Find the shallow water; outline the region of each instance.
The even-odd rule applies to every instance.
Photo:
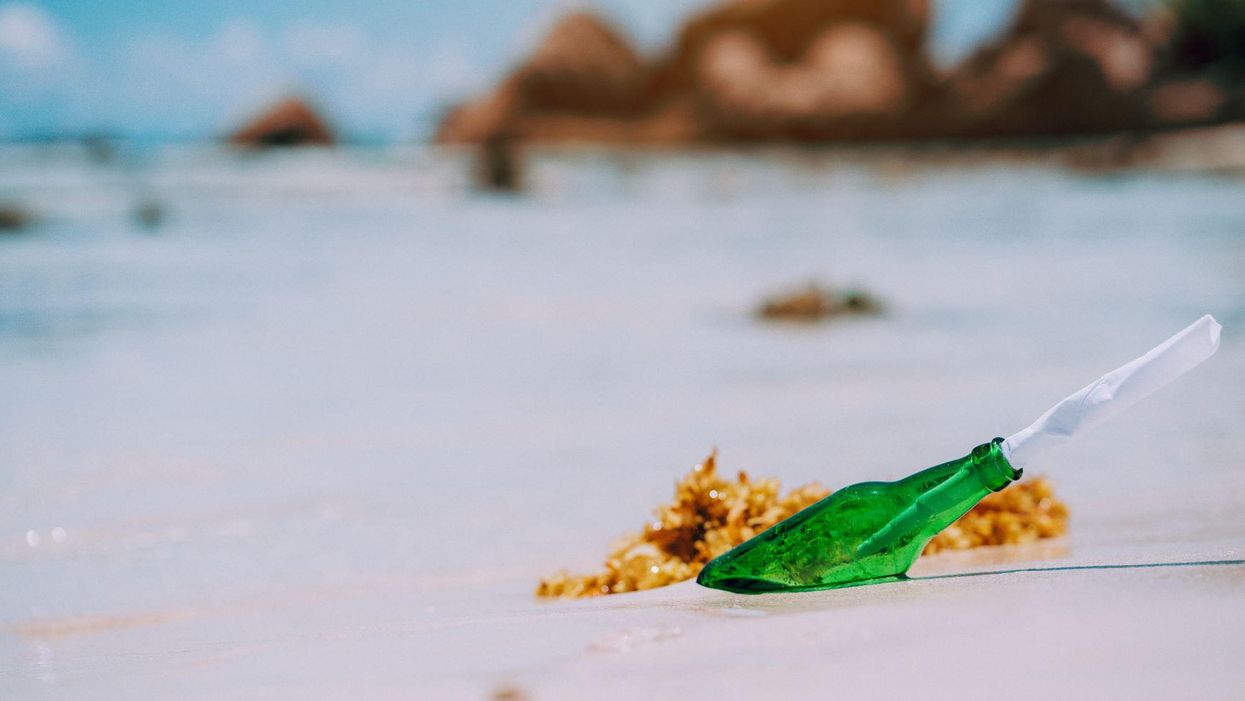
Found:
[[[902,621],[922,615],[948,645],[982,633],[1019,585],[1047,643],[1085,623],[1053,614],[1105,597],[1092,622],[1111,628],[1143,604],[1154,609],[1154,647],[1116,648],[1134,665],[1207,631],[1177,624],[1243,602],[1245,446],[1245,343],[1245,179],[1153,174],[1095,176],[1003,163],[945,170],[786,152],[663,155],[545,154],[532,163],[525,197],[473,195],[458,157],[419,150],[313,152],[250,157],[204,149],[155,149],[99,165],[68,149],[6,147],[0,155],[0,198],[22,201],[42,214],[35,229],[0,238],[0,398],[0,697],[64,697],[306,694],[479,698],[499,684],[516,683],[537,698],[619,697],[648,688],[694,696],[674,668],[747,653],[727,641],[755,637],[781,650],[797,641],[867,666],[873,652],[918,658]],[[1055,401],[1209,311],[1226,325],[1221,354],[1181,383],[1053,456],[1045,470],[1073,511],[1072,535],[1043,550],[1006,550],[920,563],[929,572],[1165,562],[1229,562],[1167,569],[1057,571],[926,581],[769,601],[757,610],[692,586],[596,602],[538,605],[530,598],[535,577],[558,566],[592,567],[613,535],[638,526],[679,475],[716,445],[722,468],[830,485],[901,476],[1021,427]],[[865,288],[886,301],[886,315],[807,327],[758,325],[749,312],[763,295],[816,278]],[[131,212],[143,200],[159,200],[167,218],[155,231],[136,227]],[[931,622],[976,606],[969,632]],[[1213,692],[1245,689],[1240,677],[1210,677]],[[1229,650],[1244,643],[1239,624],[1215,641]],[[842,623],[847,638],[823,637],[827,615]],[[868,678],[837,668],[841,678],[867,689]],[[1125,597],[1108,597],[1126,578],[1138,588]],[[742,690],[744,666],[721,677]],[[1136,683],[1143,697],[1168,687]],[[1056,651],[1045,668],[1067,669]]]

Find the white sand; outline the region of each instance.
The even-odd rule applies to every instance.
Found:
[[[144,181],[172,214],[159,236],[130,230],[128,177],[79,161],[7,160],[0,186],[52,215],[43,230],[2,242],[0,273],[0,698],[486,699],[509,684],[533,701],[844,698],[1245,698],[1245,406],[1244,207],[1240,180],[1133,176],[1098,180],[1038,170],[867,173],[826,156],[550,160],[535,167],[531,199],[475,199],[457,190],[450,166],[415,154],[333,153],[250,160],[172,155]],[[531,596],[537,577],[559,566],[593,567],[613,535],[637,526],[682,472],[717,444],[721,468],[830,485],[899,477],[1024,426],[1047,406],[1207,311],[1225,324],[1223,348],[1213,360],[1125,415],[1045,457],[1039,467],[1073,511],[1069,537],[1038,546],[946,555],[919,562],[914,575],[934,578],[831,592],[746,598],[685,586],[589,601],[547,604]],[[746,313],[764,293],[818,276],[865,285],[891,305],[888,316],[805,329],[760,327]]]

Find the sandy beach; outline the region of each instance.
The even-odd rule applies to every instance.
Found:
[[[0,241],[0,446],[6,462],[0,494],[0,697],[19,698],[737,699],[853,695],[1170,698],[1240,698],[1245,676],[1234,662],[1245,642],[1245,447],[1239,391],[1245,376],[1241,180],[1236,175],[1082,174],[1050,165],[897,169],[834,154],[547,154],[532,162],[528,197],[473,195],[458,157],[420,149],[314,151],[256,159],[217,151],[147,151],[141,171],[100,167],[75,150],[9,147],[0,185],[48,215],[34,234]],[[613,537],[640,526],[682,473],[716,446],[722,468],[830,486],[901,477],[1025,425],[1048,405],[1210,311],[1225,325],[1220,355],[1134,411],[1053,455],[1041,468],[1073,513],[1067,537],[921,559],[907,582],[798,595],[735,596],[688,584],[571,603],[535,600],[540,575],[596,567]],[[750,312],[763,295],[812,278],[865,287],[886,303],[886,314],[807,327],[759,325]],[[170,213],[158,235],[135,234],[128,213],[137,194],[159,199]]]

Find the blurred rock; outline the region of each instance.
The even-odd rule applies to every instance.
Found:
[[[1166,80],[1156,86],[1150,100],[1152,114],[1160,126],[1214,123],[1231,120],[1245,120],[1245,0],[1180,0],[1147,16],[1147,25],[1162,25],[1163,33],[1161,69]]]
[[[998,40],[978,50],[952,74],[939,118],[943,120],[942,129],[952,134],[974,136],[1050,136],[1126,129],[1145,124],[1146,112],[1144,87],[1150,82],[1156,54],[1137,21],[1104,0],[1025,0],[1013,25]]]
[[[826,30],[839,23],[867,24],[888,35],[905,57],[923,53],[926,30],[929,20],[929,0],[729,0],[694,17],[682,28],[664,73],[664,81],[671,89],[687,89],[694,85],[698,76],[704,51],[722,35],[740,33],[747,35],[768,53],[772,61],[780,64],[802,61]]]
[[[1169,60],[1175,70],[1213,70],[1222,80],[1238,82],[1245,78],[1245,3],[1240,0],[1181,0],[1170,3]]]
[[[910,92],[909,82],[898,47],[886,34],[863,23],[841,23],[816,35],[799,63],[777,63],[767,48],[745,31],[728,31],[712,39],[702,51],[697,90],[708,131],[716,137],[809,139],[846,138],[876,134],[903,111]]]
[[[1073,17],[1066,20],[1061,28],[1062,38],[1071,47],[1094,60],[1109,87],[1116,92],[1130,92],[1138,90],[1149,81],[1154,61],[1153,48],[1142,32],[1139,26],[1126,28],[1097,19]]]
[[[449,111],[439,127],[436,140],[442,143],[480,143],[502,132],[516,138],[532,139],[565,137],[572,138],[585,137],[591,140],[634,140],[643,129],[641,123],[652,109],[652,72],[628,43],[604,19],[587,12],[573,12],[556,23],[532,54],[491,93]]]
[[[453,108],[442,117],[434,140],[440,143],[480,143],[494,135],[507,131],[515,131],[514,121],[518,119],[520,113],[517,83],[512,79],[508,79],[492,92],[480,99],[468,102]]]
[[[851,314],[875,314],[881,312],[881,304],[867,294],[857,291],[845,291],[840,293],[816,284],[810,284],[803,289],[773,297],[766,300],[757,311],[757,316],[766,320],[813,322],[836,316]]]
[[[1143,37],[1153,46],[1157,49],[1164,49],[1170,45],[1175,28],[1175,15],[1169,6],[1160,5],[1152,8],[1144,14],[1140,21],[1140,30]]]
[[[308,103],[298,98],[287,98],[275,104],[247,123],[228,138],[229,142],[236,145],[252,147],[276,147],[310,145],[332,145],[335,141],[334,135],[326,123]]]
[[[19,231],[26,228],[32,224],[34,220],[34,216],[30,211],[16,205],[0,204],[0,233],[11,233]]]
[[[1149,97],[1149,108],[1153,119],[1157,124],[1166,125],[1198,124],[1215,121],[1226,101],[1225,92],[1213,82],[1207,79],[1195,78],[1191,79],[1169,81],[1155,87]]]
[[[602,19],[588,12],[572,12],[557,22],[526,62],[514,74],[518,95],[526,110],[614,115],[636,113],[645,108],[651,83],[650,72],[626,40]]]
[[[533,53],[490,94],[450,111],[439,125],[437,142],[481,142],[502,131],[522,140],[681,143],[709,138],[824,138],[840,136],[888,134],[912,98],[932,85],[923,47],[929,7],[926,0],[733,0],[693,18],[681,33],[674,51],[666,58],[648,65],[603,19],[578,11],[559,22]]]
[[[1119,132],[1245,119],[1245,37],[1245,0],[1189,0],[1136,17],[1106,0],[1022,0],[1012,24],[945,76],[932,68],[925,50],[931,3],[927,0],[726,0],[690,18],[667,55],[647,63],[612,27],[592,14],[577,11],[558,22],[534,52],[489,94],[446,114],[436,140],[479,144],[500,133],[519,141],[568,141],[683,144],[708,141],[1043,137]]]

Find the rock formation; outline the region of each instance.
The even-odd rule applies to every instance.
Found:
[[[1150,83],[1155,49],[1145,37],[1138,22],[1103,0],[1025,0],[1014,23],[999,39],[975,52],[951,77],[943,103],[950,105],[940,116],[951,134],[974,136],[1041,136],[1074,134],[1134,128],[1146,122],[1145,98],[1142,89]]]
[[[922,54],[929,14],[929,0],[729,0],[692,18],[682,29],[664,72],[666,82],[675,88],[686,88],[695,83],[703,52],[721,35],[737,32],[749,35],[758,45],[765,47],[776,63],[800,62],[828,28],[840,23],[866,24],[888,34],[905,56]]]
[[[1160,50],[1160,70],[1164,78],[1150,95],[1150,106],[1153,118],[1161,124],[1206,123],[1245,118],[1245,3],[1238,0],[1184,0],[1152,13],[1148,25]]]
[[[844,138],[884,134],[905,113],[913,90],[900,48],[884,33],[863,23],[833,25],[816,36],[799,62],[779,63],[767,47],[748,33],[737,30],[724,32],[707,43],[701,53],[696,82],[698,101],[709,132],[717,138],[774,138],[797,139]]]
[[[681,32],[676,47],[667,58],[647,64],[604,19],[579,11],[558,22],[534,52],[490,93],[448,112],[437,133],[437,141],[480,143],[499,133],[528,140],[565,140],[675,142],[711,139],[762,138],[822,138],[887,135],[896,131],[897,118],[931,87],[930,71],[922,48],[928,12],[926,0],[734,0],[693,18]]]
[[[574,12],[560,20],[515,75],[517,92],[527,109],[541,111],[592,114],[627,114],[643,111],[649,94],[651,79],[649,69],[623,37],[603,20],[587,12]]]
[[[332,145],[335,141],[334,135],[326,123],[306,101],[296,98],[287,98],[273,105],[229,136],[228,141],[235,145],[251,147],[275,147],[309,145]]]
[[[1223,89],[1213,81],[1205,78],[1190,78],[1169,80],[1155,86],[1148,96],[1148,106],[1150,119],[1158,125],[1177,125],[1206,123],[1216,121],[1227,103],[1227,97]]]
[[[499,136],[520,141],[665,142],[1020,137],[1064,136],[1100,132],[1125,132],[1245,118],[1245,4],[1238,0],[1186,0],[1174,10],[1155,10],[1142,19],[1122,11],[1109,0],[1022,0],[1014,19],[1000,35],[944,75],[933,69],[925,52],[930,0],[727,0],[690,18],[667,54],[646,62],[603,19],[580,11],[559,21],[535,51],[491,92],[446,114],[436,140],[479,144]]]
[[[479,143],[499,134],[509,137],[536,138],[552,124],[555,132],[574,139],[578,135],[590,140],[613,140],[617,137],[635,138],[644,126],[640,123],[653,107],[653,73],[623,37],[602,19],[588,12],[573,12],[554,25],[529,58],[513,71],[495,90],[481,98],[458,107],[447,114],[438,130],[437,141]]]

